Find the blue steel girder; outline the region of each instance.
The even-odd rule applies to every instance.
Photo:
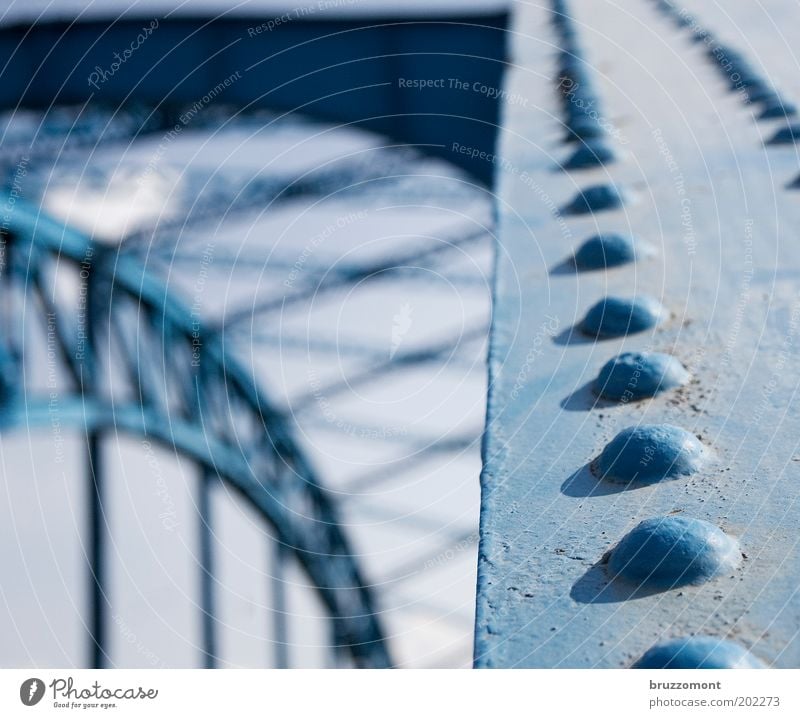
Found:
[[[800,217],[796,194],[785,184],[798,173],[795,145],[773,141],[794,111],[788,99],[773,93],[769,76],[693,20],[678,16],[687,33],[674,33],[672,3],[554,3],[542,5],[519,4],[514,22],[514,67],[508,73],[498,153],[490,157],[498,190],[499,242],[490,363],[490,394],[485,438],[475,662],[478,667],[632,667],[800,666],[799,413],[795,407],[800,378],[793,368],[798,356],[800,250],[794,238]],[[771,42],[768,32],[748,27],[748,40],[757,48]],[[744,93],[735,79],[748,75]]]
[[[460,165],[486,184],[492,177],[485,164],[466,154],[452,152],[452,143],[492,150],[496,134],[498,103],[488,92],[467,92],[449,84],[430,93],[398,84],[404,78],[439,80],[452,77],[477,88],[498,88],[504,67],[508,11],[501,7],[477,7],[416,16],[400,9],[397,18],[388,13],[376,18],[344,15],[332,18],[313,15],[278,24],[265,31],[265,17],[244,7],[209,18],[195,8],[162,12],[141,51],[132,54],[107,81],[96,75],[120,47],[127,47],[147,22],[136,16],[99,17],[0,24],[0,55],[3,59],[0,107],[49,109],[59,105],[90,105],[114,110],[129,109],[141,116],[141,123],[134,123],[132,134],[177,127],[182,131],[181,113],[215,89],[219,96],[215,103],[230,105],[242,113],[265,108],[286,114],[301,113],[330,122],[374,131]],[[83,141],[78,130],[70,144]]]
[[[116,430],[152,439],[185,455],[239,492],[274,529],[281,547],[296,558],[310,576],[331,617],[337,649],[348,651],[357,665],[379,667],[391,665],[386,642],[373,599],[338,522],[336,509],[297,447],[285,418],[273,407],[248,370],[225,351],[221,337],[205,330],[198,318],[155,277],[142,268],[138,258],[98,244],[72,228],[63,225],[17,198],[4,224],[2,288],[4,308],[13,308],[10,291],[17,290],[28,314],[48,307],[48,290],[37,279],[47,263],[72,265],[90,296],[84,332],[94,335],[93,351],[77,351],[78,325],[60,326],[61,346],[74,383],[71,395],[59,397],[59,419],[65,427],[73,426],[91,437]],[[125,300],[133,303],[146,322],[159,331],[161,346],[139,347],[134,355],[127,346],[120,353],[132,357],[127,378],[134,384],[143,384],[155,376],[144,371],[142,351],[165,358],[163,371],[148,392],[137,387],[130,402],[110,397],[100,377],[109,358],[99,351],[126,334],[113,334],[101,345],[96,335],[121,320],[118,309]],[[12,340],[13,327],[19,316],[6,317],[6,331],[0,346],[3,362],[0,420],[3,430],[47,426],[51,420],[48,395],[38,396],[20,384],[25,351]],[[195,371],[187,363],[191,346],[200,354]],[[95,641],[101,643],[103,616],[94,627]],[[215,411],[213,399],[225,395],[224,411]],[[175,386],[182,388],[171,397],[152,398]],[[26,382],[35,381],[28,370]]]

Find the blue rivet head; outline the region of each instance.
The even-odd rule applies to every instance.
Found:
[[[574,118],[568,121],[566,125],[567,133],[563,140],[566,142],[584,142],[593,139],[604,137],[607,133],[595,118],[580,114]],[[582,100],[586,104],[593,101],[592,100]]]
[[[744,59],[743,55],[731,47],[720,43],[707,49],[707,54],[712,60],[718,64],[724,64],[732,66],[742,63]]]
[[[770,93],[774,93],[774,89],[765,83],[757,71],[743,60],[736,63],[730,68],[729,83],[731,89],[735,91],[743,87],[747,89],[749,98],[753,101],[759,101],[753,99],[753,94],[758,95]]]
[[[676,516],[667,516],[645,520],[623,538],[610,554],[608,565],[610,573],[616,577],[648,589],[665,590],[681,586],[701,584],[721,575],[730,573],[739,565],[741,554],[737,541],[712,524],[702,520]]]
[[[608,443],[594,463],[594,471],[602,479],[618,483],[652,484],[664,480],[671,480],[697,473],[711,459],[711,452],[691,433],[681,428],[669,424],[636,425],[622,430]]]
[[[634,261],[638,258],[652,254],[652,250],[649,246],[636,242],[632,237],[617,233],[604,233],[590,237],[579,247],[574,256],[574,263],[579,270],[596,270],[623,265]]]
[[[764,663],[739,644],[727,640],[706,636],[674,639],[657,645],[649,649],[632,667],[638,669],[762,669],[767,667]]]
[[[796,142],[800,137],[800,124],[793,124],[778,130],[767,142],[767,144],[788,144]]]
[[[620,189],[612,185],[594,185],[580,191],[564,209],[566,214],[585,214],[605,210],[620,208],[624,203],[624,195]]]
[[[574,84],[565,86],[568,99],[564,109],[566,120],[566,125],[571,128],[575,123],[586,120],[591,127],[598,127],[603,135],[604,133],[597,119],[600,115],[599,100],[596,95],[590,78],[587,74],[570,76],[574,80]]]
[[[647,296],[640,296],[632,298],[606,297],[591,307],[582,321],[580,328],[586,334],[600,338],[607,337],[617,337],[646,330],[655,326],[667,317],[667,312],[658,300]]]
[[[757,82],[747,85],[745,89],[749,103],[759,103],[766,104],[780,101],[780,95],[775,88],[762,82]]]
[[[791,116],[797,114],[797,109],[795,105],[791,103],[778,98],[765,103],[761,112],[758,116],[758,119],[773,119]]]
[[[697,29],[692,36],[692,41],[698,43],[704,42],[705,43],[709,43],[713,41],[713,36],[711,32],[707,30],[703,29]]]
[[[590,139],[585,142],[562,164],[562,168],[568,170],[573,170],[586,169],[601,166],[613,162],[616,158],[614,151],[602,139]]]
[[[632,401],[654,396],[658,393],[686,384],[692,377],[679,360],[670,355],[656,352],[625,352],[611,359],[602,367],[593,386],[595,393],[603,398],[613,401]]]
[[[587,64],[575,53],[569,52],[562,54],[558,67],[558,89],[565,95],[572,95],[577,88],[591,86],[591,81],[587,69]]]

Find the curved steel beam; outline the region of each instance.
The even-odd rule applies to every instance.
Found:
[[[347,541],[339,526],[336,509],[297,447],[283,416],[274,408],[247,369],[226,353],[221,339],[204,331],[187,307],[169,293],[163,283],[140,266],[137,260],[95,242],[73,229],[58,222],[23,201],[17,200],[3,230],[10,248],[28,261],[11,263],[9,271],[27,271],[26,278],[43,257],[70,261],[79,266],[91,265],[90,280],[109,302],[118,302],[120,293],[129,297],[166,331],[165,341],[189,346],[198,333],[202,336],[202,367],[194,379],[193,391],[200,395],[209,390],[209,382],[219,385],[254,419],[256,442],[246,453],[234,432],[214,436],[191,405],[185,411],[165,413],[161,407],[144,404],[115,405],[98,390],[89,391],[78,385],[74,395],[60,405],[61,419],[93,435],[111,427],[152,439],[183,453],[230,484],[275,528],[279,543],[291,552],[309,574],[333,619],[338,648],[349,651],[358,666],[389,667],[391,661],[370,591],[364,582]],[[24,402],[4,390],[0,418],[3,428],[48,422],[47,398],[24,397]],[[84,375],[96,369],[83,366]]]

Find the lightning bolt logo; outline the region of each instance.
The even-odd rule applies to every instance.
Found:
[[[35,705],[41,700],[44,695],[44,683],[40,679],[34,678],[29,678],[23,682],[20,688],[20,698],[22,703],[27,706],[31,706]]]

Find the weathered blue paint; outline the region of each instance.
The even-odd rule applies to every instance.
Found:
[[[625,484],[649,484],[668,479],[675,479],[697,473],[709,459],[709,452],[695,436],[681,428],[667,424],[653,425],[640,425],[623,429],[603,450],[595,463],[595,470],[600,479]]]
[[[601,369],[593,386],[594,392],[603,398],[614,401],[630,401],[652,397],[660,392],[675,388],[688,383],[691,375],[675,356],[656,352],[625,352],[609,360]]]
[[[624,191],[612,185],[605,184],[591,186],[579,191],[572,201],[564,207],[563,213],[577,215],[619,208],[624,205]]]
[[[752,654],[744,647],[734,642],[713,637],[698,636],[694,637],[679,638],[662,643],[648,650],[632,667],[639,669],[761,669],[766,668],[765,663]]]
[[[641,256],[646,256],[652,252],[649,247],[636,241],[630,236],[618,233],[602,233],[589,238],[579,247],[574,256],[574,263],[579,270],[599,270],[626,264],[634,261]]]
[[[654,298],[645,295],[631,298],[611,297],[605,297],[590,308],[580,325],[581,331],[588,335],[600,338],[617,337],[646,330],[655,326],[667,317],[667,312],[660,302]]]
[[[683,586],[703,583],[725,574],[730,575],[741,564],[742,557],[738,542],[710,523],[702,520],[680,516],[664,516],[645,520],[624,537],[611,552],[608,561],[608,568],[611,575],[625,580],[645,589],[667,590]]]

